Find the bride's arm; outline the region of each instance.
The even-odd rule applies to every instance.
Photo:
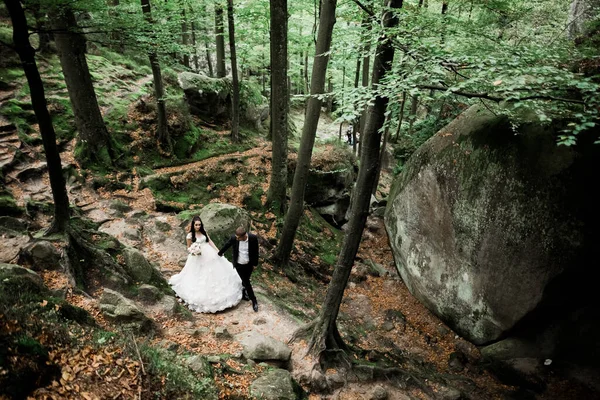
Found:
[[[208,242],[218,253],[219,251],[219,250],[210,238],[211,237],[207,237],[208,238]]]
[[[187,248],[189,248],[191,246],[192,242],[192,240],[190,239],[186,239],[187,244]]]

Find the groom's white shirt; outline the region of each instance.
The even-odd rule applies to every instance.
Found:
[[[249,262],[249,242],[248,237],[243,241],[239,241],[238,258],[237,262],[242,265],[250,263]]]

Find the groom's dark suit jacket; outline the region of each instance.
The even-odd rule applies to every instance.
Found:
[[[251,233],[248,233],[249,262],[249,265],[253,266],[253,267],[258,265],[258,259],[259,253],[258,240],[257,236]],[[233,246],[233,264],[238,264],[239,242],[236,238],[236,236],[232,235],[225,245],[222,247],[218,253],[220,257],[231,247]]]

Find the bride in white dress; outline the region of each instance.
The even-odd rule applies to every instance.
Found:
[[[172,276],[169,281],[177,295],[186,303],[189,308],[195,311],[205,313],[214,313],[236,305],[240,302],[242,295],[242,282],[237,272],[233,267],[232,263],[225,258],[218,255],[218,249],[207,235],[200,217],[196,216],[192,219],[191,229],[187,236],[187,245],[189,250],[194,250],[199,247],[201,254],[190,254],[184,267],[179,274]],[[193,243],[200,243],[195,245],[191,247]]]

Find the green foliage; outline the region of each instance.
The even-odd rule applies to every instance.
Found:
[[[198,376],[183,362],[181,357],[161,348],[142,345],[140,348],[140,352],[148,373],[155,375],[167,377],[164,387],[162,387],[154,394],[159,398],[203,399],[217,399],[216,389],[210,376]]]
[[[244,207],[248,210],[259,211],[263,210],[263,206],[261,197],[264,195],[264,192],[260,186],[256,186],[243,200]]]

